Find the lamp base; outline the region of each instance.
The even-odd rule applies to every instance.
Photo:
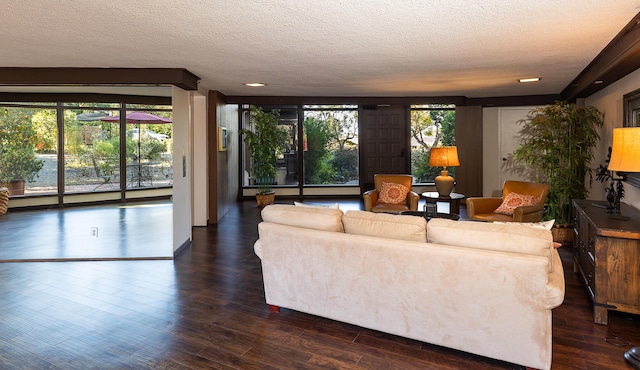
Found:
[[[448,175],[448,171],[443,170],[440,176],[435,177],[435,186],[439,196],[444,197],[449,197],[454,187],[454,178]]]

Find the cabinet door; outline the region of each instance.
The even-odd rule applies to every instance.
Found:
[[[579,271],[586,286],[588,287],[589,293],[593,300],[595,293],[595,280],[594,276],[595,272],[595,267],[594,230],[586,217],[582,211],[576,210],[576,228],[578,234],[574,240],[574,253],[575,263],[578,265]]]
[[[602,289],[602,302],[616,307],[620,310],[637,314],[640,313],[640,240],[598,237],[597,245],[598,261],[598,281],[602,280],[602,285],[597,286],[599,290]],[[600,254],[606,260],[600,268]]]

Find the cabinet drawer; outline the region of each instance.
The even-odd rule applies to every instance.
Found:
[[[580,252],[578,256],[577,262],[579,267],[580,273],[586,286],[588,287],[589,293],[593,300],[595,293],[595,266],[594,262],[591,258],[587,252]]]

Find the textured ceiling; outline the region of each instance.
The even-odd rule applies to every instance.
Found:
[[[202,89],[216,89],[227,95],[321,96],[447,96],[488,97],[560,93],[640,10],[640,0],[376,0],[358,1],[336,0],[148,0],[72,1],[28,0],[24,1],[0,0],[0,67],[142,67],[185,68],[200,77]],[[541,77],[540,83],[518,84],[519,77]],[[243,82],[266,82],[265,88],[247,88]]]

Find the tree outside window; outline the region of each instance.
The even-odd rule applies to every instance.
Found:
[[[305,184],[321,185],[336,184],[358,184],[359,159],[358,148],[358,117],[356,107],[344,106],[306,106],[304,124],[304,173]]]
[[[420,105],[411,107],[411,170],[416,183],[426,183],[433,182],[435,177],[439,175],[442,169],[439,167],[429,167],[429,161],[430,151],[433,146],[451,146],[455,145],[455,111],[453,105]],[[455,167],[448,168],[449,173],[455,177]]]

